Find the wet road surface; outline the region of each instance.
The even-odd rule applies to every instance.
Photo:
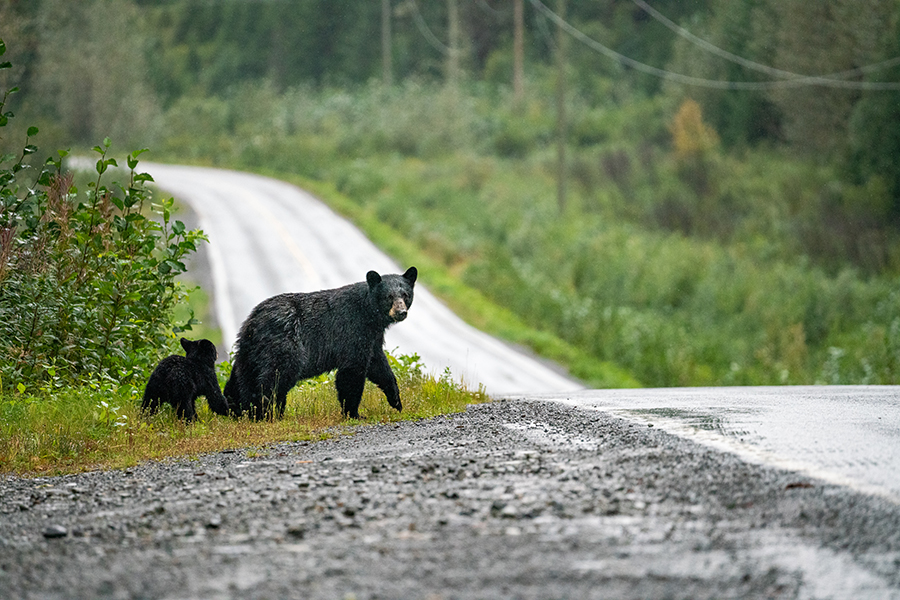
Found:
[[[705,388],[586,391],[567,394],[544,394],[533,396],[601,410],[666,430],[720,450],[735,453],[746,460],[789,469],[864,492],[878,494],[900,504],[900,386],[801,386],[795,387]]]

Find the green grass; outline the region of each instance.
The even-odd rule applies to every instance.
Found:
[[[0,397],[0,473],[56,475],[102,468],[124,468],[144,461],[186,456],[237,448],[260,448],[282,441],[318,440],[335,435],[352,433],[356,427],[369,424],[421,419],[461,411],[469,404],[490,401],[481,389],[472,391],[456,383],[446,374],[436,377],[427,375],[417,357],[390,358],[400,386],[404,408],[401,414],[389,407],[379,389],[367,383],[360,410],[363,419],[349,422],[342,417],[331,377],[326,376],[300,383],[289,395],[286,413],[283,420],[256,422],[221,417],[210,413],[203,399],[197,401],[199,420],[189,426],[174,418],[174,413],[168,406],[150,418],[140,414],[140,390],[124,387],[119,390],[97,386],[63,389],[35,396],[5,394]]]

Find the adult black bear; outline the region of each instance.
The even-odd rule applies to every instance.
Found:
[[[181,338],[180,342],[187,356],[172,355],[163,359],[155,369],[148,380],[143,399],[142,410],[152,414],[156,412],[162,402],[170,404],[175,408],[177,418],[189,421],[196,419],[195,400],[200,396],[205,396],[211,410],[221,416],[229,413],[228,404],[219,386],[215,371],[216,349],[213,343],[205,339],[194,341]]]
[[[336,388],[343,415],[359,419],[358,410],[366,378],[381,388],[391,406],[400,411],[402,407],[397,382],[383,350],[385,329],[392,324],[404,320],[413,301],[413,290],[417,275],[416,267],[411,267],[402,275],[391,274],[382,276],[374,271],[367,272],[366,281],[334,289],[307,293],[288,293],[269,298],[255,307],[240,329],[232,373],[223,391],[235,416],[248,412],[253,419],[267,418],[283,416],[288,392],[298,381],[337,369]]]

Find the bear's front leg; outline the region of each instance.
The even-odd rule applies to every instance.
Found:
[[[390,405],[399,412],[402,411],[402,407],[397,380],[391,369],[387,358],[383,350],[378,350],[374,354],[368,369],[367,377],[383,391]]]
[[[358,368],[342,368],[337,371],[335,383],[339,400],[343,414],[353,419],[360,419],[358,410],[365,384],[365,370]]]

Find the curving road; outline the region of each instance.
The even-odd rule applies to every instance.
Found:
[[[213,277],[217,318],[227,347],[231,348],[242,321],[259,301],[283,292],[299,292],[336,287],[364,280],[367,271],[402,272],[409,265],[399,266],[371,243],[360,231],[307,192],[288,183],[253,174],[209,168],[140,163],[144,170],[152,175],[158,186],[191,205],[198,216],[201,228],[210,237],[209,254]],[[387,331],[386,348],[405,354],[418,354],[429,370],[439,373],[448,367],[455,378],[474,388],[482,384],[488,393],[495,394],[574,391],[584,387],[544,363],[530,357],[466,324],[427,291],[427,279],[416,284],[415,302],[408,319]]]

